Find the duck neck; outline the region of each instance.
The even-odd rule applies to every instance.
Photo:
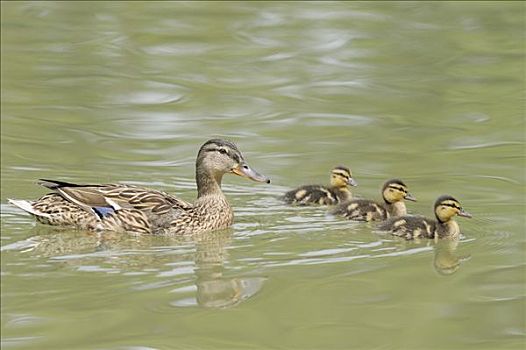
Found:
[[[333,191],[335,192],[337,196],[340,201],[344,201],[352,198],[352,195],[350,190],[346,187],[332,187]]]
[[[403,201],[397,201],[393,203],[390,203],[386,201],[385,205],[391,217],[402,216],[407,214],[407,212],[405,204]]]
[[[451,219],[450,220],[443,222],[439,222],[440,229],[438,230],[438,234],[440,238],[448,237],[449,238],[458,238],[460,235],[460,228],[458,224],[455,220]]]
[[[208,171],[197,166],[196,173],[196,181],[198,193],[198,198],[205,196],[214,195],[218,195],[223,196],[222,192],[221,187],[222,174],[215,174]]]

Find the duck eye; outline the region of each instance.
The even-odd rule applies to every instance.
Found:
[[[220,148],[219,151],[221,154],[227,154],[228,153],[226,149]]]

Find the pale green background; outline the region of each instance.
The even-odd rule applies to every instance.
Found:
[[[520,349],[525,347],[525,45],[525,6],[523,2],[172,2],[2,2],[1,53],[2,72],[1,147],[2,349]],[[36,198],[46,192],[34,183],[39,177],[81,182],[128,182],[171,191],[190,201],[195,196],[194,161],[199,145],[216,136],[234,139],[252,166],[273,179],[272,185],[257,184],[232,177],[225,178],[224,189],[237,214],[232,230],[183,240],[165,238],[103,235],[34,226],[33,220],[5,203],[7,198]],[[287,189],[303,183],[325,183],[332,166],[340,164],[350,165],[359,184],[354,195],[378,199],[381,183],[392,176],[403,178],[419,201],[408,205],[411,212],[430,215],[433,200],[443,192],[456,196],[475,218],[458,220],[465,236],[457,247],[423,242],[409,243],[376,233],[373,225],[349,222],[327,215],[323,208],[288,208],[276,198]]]

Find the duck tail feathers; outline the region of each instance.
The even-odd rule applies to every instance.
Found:
[[[50,217],[50,215],[39,211],[33,208],[33,203],[27,200],[20,200],[8,199],[8,202],[30,214],[41,217]]]

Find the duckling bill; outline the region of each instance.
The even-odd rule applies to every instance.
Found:
[[[404,216],[391,218],[379,225],[378,229],[384,231],[388,231],[393,235],[402,237],[408,240],[418,238],[458,238],[460,234],[460,228],[458,224],[454,219],[455,215],[468,218],[473,216],[465,211],[458,200],[449,195],[442,195],[434,202],[434,211],[436,220],[429,219],[422,216]]]
[[[305,185],[297,188],[286,193],[282,198],[287,204],[304,205],[333,205],[349,199],[352,196],[348,186],[357,186],[357,183],[352,176],[351,170],[349,168],[342,166],[337,166],[331,170],[330,186],[314,185]]]
[[[54,191],[34,201],[22,200],[9,200],[9,202],[34,216],[41,223],[59,226],[68,226],[88,230],[128,231],[145,234],[183,234],[198,233],[227,228],[233,223],[233,211],[221,189],[223,175],[231,173],[259,182],[270,183],[270,179],[251,168],[235,144],[226,140],[212,139],[203,144],[199,150],[196,161],[197,200],[193,203],[186,202],[173,195],[161,191],[124,184],[105,184],[81,185],[53,180],[41,180],[40,184]]]
[[[339,204],[331,213],[335,215],[340,215],[350,220],[359,221],[381,221],[393,216],[405,215],[407,211],[404,200],[417,201],[409,192],[407,187],[403,181],[399,179],[392,179],[385,182],[382,188],[383,203],[379,203],[371,200],[363,199],[350,200]]]

